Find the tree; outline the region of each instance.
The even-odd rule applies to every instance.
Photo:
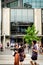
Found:
[[[37,41],[40,40],[38,36],[37,37],[38,31],[37,32],[34,25],[32,25],[32,26],[27,28],[25,31],[26,33],[24,37],[23,37],[25,41],[31,45],[32,41],[35,40]]]

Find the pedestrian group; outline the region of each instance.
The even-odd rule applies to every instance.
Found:
[[[23,62],[26,57],[26,55],[24,51],[24,49],[27,47],[25,45],[21,44],[20,45],[16,44],[15,47],[14,52],[15,50],[13,57],[14,55],[14,65],[20,65],[18,64],[23,65]],[[32,53],[30,63],[32,65],[38,65],[40,64],[36,63],[36,61],[38,58],[38,53],[39,47],[36,41],[34,39],[32,42]],[[29,47],[30,49],[30,46]]]

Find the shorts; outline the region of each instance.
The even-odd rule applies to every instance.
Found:
[[[30,58],[33,60],[37,60],[37,55],[36,57],[35,55]]]
[[[24,57],[20,57],[20,62],[23,62],[24,61]]]

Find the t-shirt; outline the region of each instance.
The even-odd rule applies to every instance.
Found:
[[[37,48],[38,51],[39,49],[39,48],[38,44],[36,44]]]
[[[37,57],[38,53],[34,51],[32,51],[32,55],[36,55]],[[36,50],[37,50],[37,45],[35,44],[32,49],[33,50],[33,49]]]

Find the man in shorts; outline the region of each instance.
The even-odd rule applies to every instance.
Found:
[[[32,47],[33,45],[32,49],[32,53],[31,60],[33,61],[30,61],[31,65],[38,65],[36,62],[36,61],[38,57],[38,51],[35,39],[33,42],[32,40]],[[34,63],[33,64],[33,62],[34,62]]]

